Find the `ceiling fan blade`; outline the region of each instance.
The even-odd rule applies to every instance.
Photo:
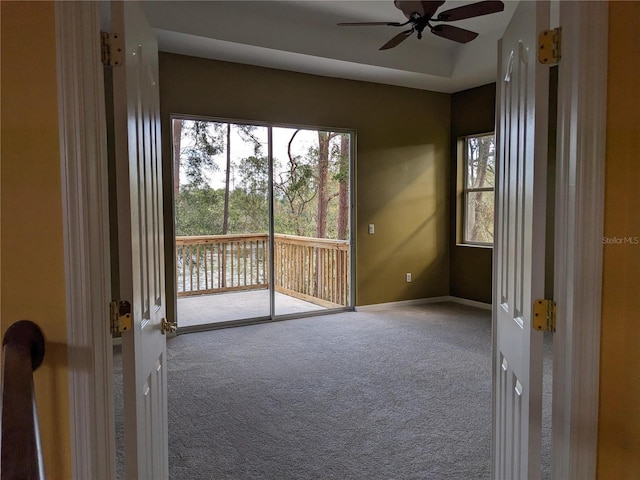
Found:
[[[420,3],[422,4],[424,12],[423,15],[427,16],[429,18],[433,17],[437,9],[445,3],[445,1],[421,1]]]
[[[436,35],[451,40],[461,43],[465,43],[469,42],[477,37],[478,33],[457,27],[450,25],[437,25],[431,28],[431,32]]]
[[[439,13],[435,20],[440,21],[456,21],[500,12],[504,10],[504,3],[501,1],[497,1],[487,0],[455,8]]]
[[[388,26],[400,26],[404,25],[398,22],[345,22],[343,23],[339,23],[336,25],[341,26],[383,26],[381,25]]]
[[[421,17],[425,15],[427,11],[433,10],[432,14],[440,5],[444,3],[444,1],[420,1],[398,0],[394,0],[394,4],[396,8],[400,9],[407,18],[411,18],[411,15],[416,13]],[[439,4],[437,5],[430,5],[432,4]]]
[[[414,29],[410,29],[402,32],[395,36],[381,47],[379,50],[384,50],[394,48],[402,42],[411,35],[414,31]]]
[[[421,16],[423,8],[420,1],[412,1],[394,0],[394,4],[396,8],[400,9],[407,18],[411,18],[410,17],[412,13],[419,13]]]

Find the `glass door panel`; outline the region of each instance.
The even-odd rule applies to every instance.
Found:
[[[274,267],[275,315],[299,314],[320,310],[351,306],[350,292],[350,167],[351,133],[292,128],[272,127],[273,161]]]
[[[269,276],[269,186],[268,127],[204,120],[173,118],[172,123],[173,133],[174,173],[177,318],[179,328],[197,327],[210,324],[266,317],[270,317]]]

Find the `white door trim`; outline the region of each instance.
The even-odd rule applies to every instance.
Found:
[[[608,26],[608,2],[560,2],[560,24],[562,28],[562,58],[559,65],[557,160],[555,228],[555,268],[554,279],[558,324],[554,339],[553,366],[552,449],[552,478],[589,480],[596,478],[598,404],[599,382],[603,223],[607,80]]]
[[[100,58],[99,2],[56,2],[56,36],[63,220],[66,292],[70,422],[72,471],[74,479],[115,479],[115,447],[111,334],[109,330],[108,304],[110,300],[110,280],[107,167],[103,69]]]
[[[561,2],[561,22],[563,29],[563,58],[560,64],[556,222],[555,298],[558,303],[559,328],[555,341],[554,363],[553,478],[595,478],[599,369],[603,204],[608,8],[605,2]],[[105,330],[108,320],[105,304],[109,298],[107,187],[102,68],[99,61],[97,6],[91,2],[56,2],[61,147],[67,295],[72,456],[74,478],[115,478],[115,454],[113,429],[111,339]]]

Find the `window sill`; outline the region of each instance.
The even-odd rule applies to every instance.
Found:
[[[463,243],[456,243],[455,247],[468,247],[472,248],[489,249],[493,249],[493,245],[491,244],[483,244]]]

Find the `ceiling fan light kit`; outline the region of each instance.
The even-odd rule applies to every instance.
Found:
[[[338,26],[387,26],[402,27],[410,24],[411,28],[398,34],[382,46],[379,50],[385,50],[394,48],[417,31],[417,38],[421,40],[423,31],[427,28],[433,34],[460,43],[468,43],[477,37],[478,33],[445,23],[434,24],[431,22],[451,22],[500,12],[504,10],[504,3],[500,1],[487,0],[450,9],[436,14],[436,12],[446,1],[411,1],[395,0],[394,4],[409,20],[403,23],[397,22],[362,22],[338,23]]]

